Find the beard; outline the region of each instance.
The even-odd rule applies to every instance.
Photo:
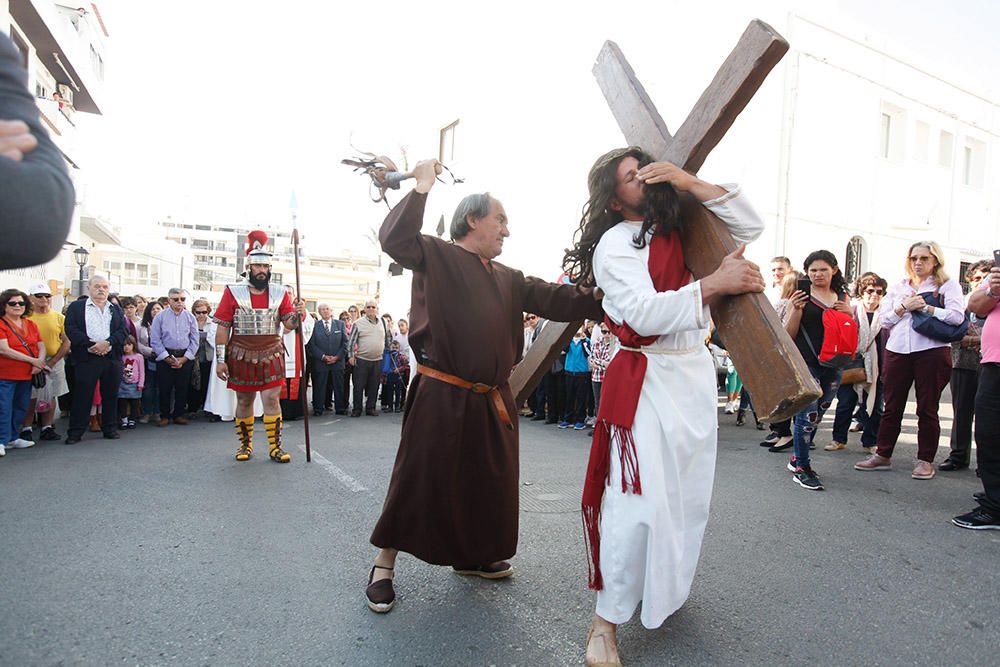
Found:
[[[673,231],[681,229],[680,204],[676,189],[669,183],[657,183],[644,186],[644,198],[642,211],[644,218],[644,229],[656,225],[655,233],[668,234]]]
[[[269,271],[263,274],[254,274],[252,271],[248,276],[248,280],[252,287],[259,290],[267,288],[271,278],[271,273]]]

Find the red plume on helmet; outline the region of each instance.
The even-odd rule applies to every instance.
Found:
[[[269,239],[266,233],[261,230],[256,230],[248,233],[247,238],[247,247],[245,253],[247,255],[254,250],[264,249]]]

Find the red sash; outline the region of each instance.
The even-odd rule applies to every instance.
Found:
[[[620,349],[608,366],[602,386],[601,397],[584,486],[582,501],[582,512],[588,557],[589,587],[595,590],[603,590],[603,581],[600,569],[600,510],[605,487],[610,484],[611,445],[617,442],[622,473],[621,482],[622,492],[642,493],[636,448],[632,433],[632,427],[647,365],[647,359],[644,353]],[[679,234],[675,231],[668,236],[656,235],[650,240],[648,265],[653,284],[657,292],[676,291],[691,281],[691,275],[684,263],[683,255]],[[624,347],[637,348],[654,343],[659,335],[639,336],[627,323],[615,324],[606,315],[605,323]]]

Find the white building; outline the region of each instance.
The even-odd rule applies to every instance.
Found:
[[[244,270],[244,260],[248,229],[231,226],[195,224],[169,218],[157,222],[160,237],[189,250],[193,258],[193,274],[189,289],[195,296],[207,298],[213,303],[218,303],[225,285],[236,281]],[[303,295],[312,310],[320,302],[327,302],[337,311],[346,310],[349,305],[362,303],[378,293],[382,273],[378,259],[348,253],[340,256],[313,255],[304,235],[300,240],[300,278]],[[272,281],[279,284],[295,285],[294,253],[291,235],[285,231],[264,229],[269,239],[267,246],[274,255],[272,270]]]
[[[905,252],[913,241],[936,240],[943,247],[950,276],[960,278],[969,262],[991,257],[993,247],[1000,244],[1000,99],[978,86],[958,81],[958,73],[938,71],[884,45],[885,36],[863,38],[852,30],[791,13],[784,25],[773,24],[790,41],[791,49],[706,164],[703,174],[738,173],[769,225],[751,251],[755,260],[766,261],[773,255],[788,255],[797,269],[810,251],[823,248],[835,252],[849,281],[871,269],[891,282],[903,277]]]
[[[80,234],[80,209],[86,188],[81,168],[87,161],[78,153],[76,117],[77,113],[102,114],[104,94],[104,69],[109,34],[96,2],[80,5],[41,0],[0,0],[0,30],[9,35],[22,54],[28,74],[28,87],[35,95],[43,123],[66,160],[77,194],[77,208],[66,250],[47,265],[0,273],[4,285],[16,285],[24,289],[32,282],[47,280],[56,294],[69,289],[76,270],[71,251],[76,244],[89,241]]]

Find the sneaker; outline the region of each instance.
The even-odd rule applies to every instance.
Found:
[[[558,424],[558,428],[562,429],[566,429],[570,427],[570,423],[567,421],[560,421]]]
[[[824,447],[824,451],[838,451],[846,448],[846,444],[841,442],[836,441],[832,441]]]
[[[122,418],[120,421],[120,428],[124,430],[129,428],[128,423],[129,425],[129,420],[126,418]]]
[[[143,414],[139,419],[139,423],[146,424],[150,423],[150,415],[146,414]]]
[[[853,420],[849,428],[849,432],[861,432],[863,429],[859,421]]]
[[[953,518],[952,523],[956,526],[963,528],[975,530],[1000,530],[1000,518],[996,517],[979,506],[978,508],[968,513]]]
[[[31,447],[37,444],[33,441],[25,439],[20,437],[10,442],[5,446],[9,449],[22,449]]]
[[[40,440],[45,441],[53,441],[60,440],[62,436],[51,426],[43,428],[40,435]]]
[[[596,424],[596,417],[588,417],[585,421],[585,425],[588,427],[594,427]]]
[[[18,437],[18,439],[29,441],[32,439],[33,433],[32,428],[26,428],[22,429]]]
[[[135,429],[136,427],[137,422],[133,419],[129,419],[127,428],[130,429]]]
[[[786,469],[793,473],[797,471],[798,467],[795,460],[794,455],[786,465]]]
[[[793,476],[793,480],[803,488],[810,490],[825,490],[817,475],[811,468],[797,468]]]
[[[741,409],[737,411],[736,426],[743,426],[745,423],[747,409]]]
[[[735,402],[731,401],[726,403],[724,410],[725,414],[734,414],[736,410]]]
[[[574,430],[580,431],[585,429],[587,425],[583,422],[577,422],[574,426]]]
[[[869,458],[854,465],[854,469],[861,471],[886,470],[891,469],[891,459],[880,456],[876,453],[871,455]]]
[[[0,457],[1,457],[5,456],[6,452],[6,450],[5,446],[1,445],[0,446]]]
[[[873,445],[869,446],[866,446],[862,445],[862,449],[867,453],[871,455],[875,454],[877,450],[877,446]]]

